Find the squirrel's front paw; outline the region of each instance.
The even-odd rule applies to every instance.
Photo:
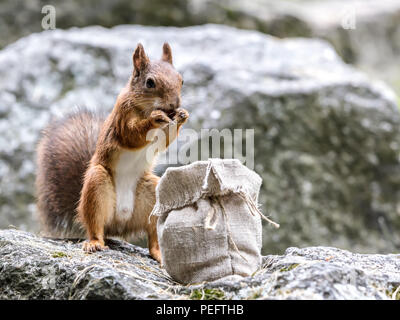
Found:
[[[154,110],[150,115],[150,120],[154,127],[158,128],[162,128],[166,126],[171,120],[167,115],[166,113],[161,110]]]
[[[188,111],[182,108],[178,108],[174,117],[174,119],[178,124],[182,124],[185,123],[189,116],[189,115]]]

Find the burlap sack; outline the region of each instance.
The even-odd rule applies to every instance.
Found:
[[[151,214],[159,216],[158,223],[158,236],[162,257],[163,266],[173,279],[184,284],[215,280],[230,275],[249,276],[259,269],[261,262],[262,233],[261,216],[265,218],[257,208],[258,193],[262,182],[260,176],[243,165],[237,160],[211,159],[207,161],[200,161],[186,166],[175,168],[168,168],[161,179],[156,189],[156,204]]]

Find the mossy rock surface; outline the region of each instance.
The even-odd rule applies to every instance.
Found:
[[[230,276],[213,282],[184,286],[174,282],[160,265],[148,255],[148,250],[123,242],[115,240],[108,240],[109,250],[91,254],[83,253],[80,240],[54,240],[38,237],[30,233],[14,230],[0,230],[0,299],[183,299],[191,300],[270,299],[399,299],[400,276],[398,271],[400,267],[400,255],[377,255],[357,254],[331,247],[288,248],[284,255],[269,255],[263,257],[263,267],[251,277]],[[61,257],[49,258],[53,253],[62,253]]]

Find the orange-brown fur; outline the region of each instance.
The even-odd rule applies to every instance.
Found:
[[[164,44],[162,57],[160,61],[151,62],[146,55],[140,43],[133,54],[134,71],[130,79],[119,95],[111,114],[104,120],[88,112],[82,112],[71,116],[62,123],[54,123],[47,128],[38,148],[38,172],[36,184],[38,192],[38,207],[43,221],[49,231],[60,235],[64,225],[77,233],[82,229],[86,230],[89,241],[85,242],[83,247],[85,251],[90,252],[105,249],[104,238],[108,236],[119,236],[126,237],[143,230],[147,233],[150,253],[156,260],[161,261],[156,229],[157,218],[149,216],[155,202],[155,189],[159,178],[152,173],[152,163],[148,164],[136,185],[133,209],[128,218],[123,221],[116,212],[116,170],[118,162],[123,153],[137,153],[152,142],[146,138],[151,129],[162,129],[166,135],[166,148],[176,137],[180,127],[188,117],[188,112],[180,107],[180,95],[182,79],[179,73],[173,68],[171,50],[168,44]],[[172,125],[176,129],[169,132]]]

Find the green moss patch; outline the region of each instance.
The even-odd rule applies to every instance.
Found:
[[[390,290],[386,290],[386,292],[385,292],[387,296],[391,299],[396,300],[400,300],[400,286],[396,287],[395,287]]]
[[[53,252],[52,255],[53,258],[60,258],[67,257],[69,256],[65,253],[60,251],[55,251],[57,252]]]
[[[279,271],[282,272],[287,272],[292,270],[299,266],[299,264],[292,264],[288,266],[280,269]]]
[[[222,290],[216,289],[209,289],[206,288],[202,289],[196,289],[192,291],[190,295],[190,299],[195,300],[221,300],[225,299],[225,294]]]

